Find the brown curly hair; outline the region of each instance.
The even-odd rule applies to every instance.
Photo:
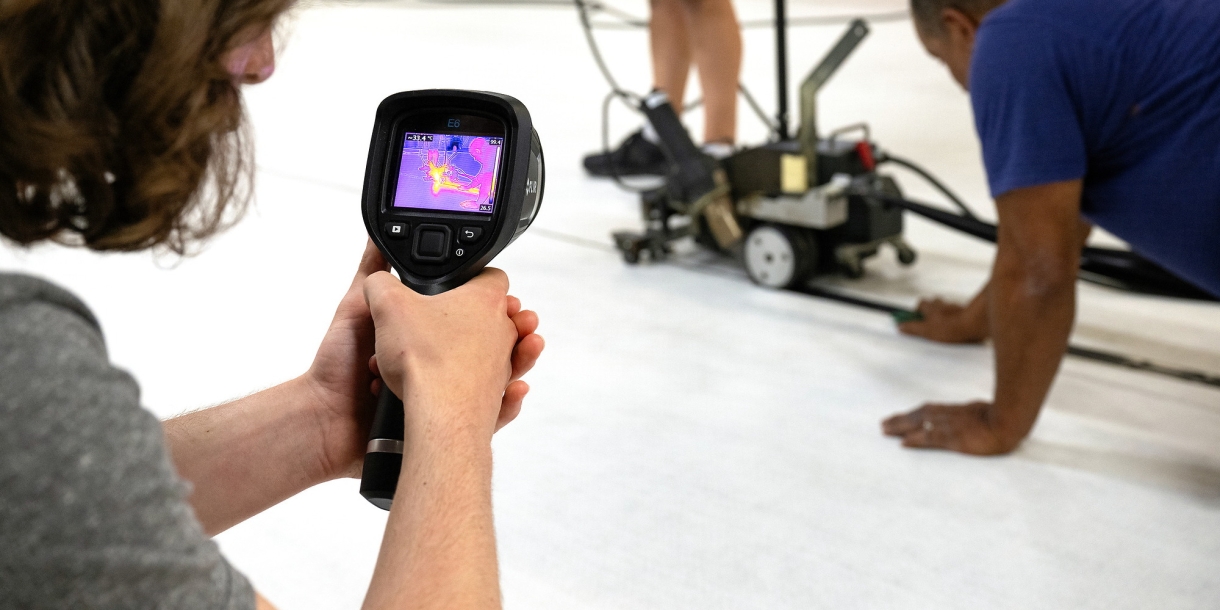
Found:
[[[98,250],[137,250],[161,245],[181,254],[192,244],[221,230],[239,217],[249,199],[250,155],[243,132],[243,110],[238,87],[222,62],[223,55],[273,26],[294,0],[0,0],[0,234],[18,243],[29,244],[48,239]]]

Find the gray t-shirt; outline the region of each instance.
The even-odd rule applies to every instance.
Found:
[[[160,421],[140,406],[138,386],[129,374],[110,365],[98,322],[80,301],[62,289],[29,276],[0,274],[0,609],[128,609],[221,610],[254,608],[253,591],[248,581],[221,556],[215,543],[208,539],[187,501],[189,486],[177,476],[168,454]]]

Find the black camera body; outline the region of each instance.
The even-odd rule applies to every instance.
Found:
[[[437,294],[456,287],[475,276],[501,251],[527,229],[538,212],[543,195],[545,170],[541,144],[527,109],[518,100],[502,94],[454,90],[427,90],[398,93],[385,99],[378,108],[366,170],[362,201],[366,230],[407,286],[423,294]]]
[[[529,227],[540,208],[544,190],[545,166],[540,140],[525,105],[512,97],[496,93],[450,90],[424,90],[399,93],[384,99],[377,110],[363,188],[362,210],[367,232],[406,286],[424,295],[435,295],[460,286],[477,275],[489,262]],[[378,398],[366,451],[360,493],[373,504],[389,511],[400,474],[405,435],[403,403],[386,387]]]

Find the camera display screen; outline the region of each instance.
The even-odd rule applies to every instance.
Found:
[[[407,132],[404,137],[402,154],[395,193],[392,203],[392,207],[428,210],[492,214],[496,203],[494,199],[503,145],[503,137],[467,135],[417,133]]]

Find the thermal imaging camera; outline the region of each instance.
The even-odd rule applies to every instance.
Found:
[[[543,197],[545,174],[543,151],[527,108],[513,97],[496,93],[453,90],[423,90],[398,93],[383,100],[377,110],[363,188],[362,207],[367,232],[405,285],[422,294],[435,295],[457,287],[474,277],[500,252],[524,232],[536,217]],[[404,433],[403,402],[386,388],[379,395],[365,458],[360,493],[374,505],[389,510],[401,468]]]

